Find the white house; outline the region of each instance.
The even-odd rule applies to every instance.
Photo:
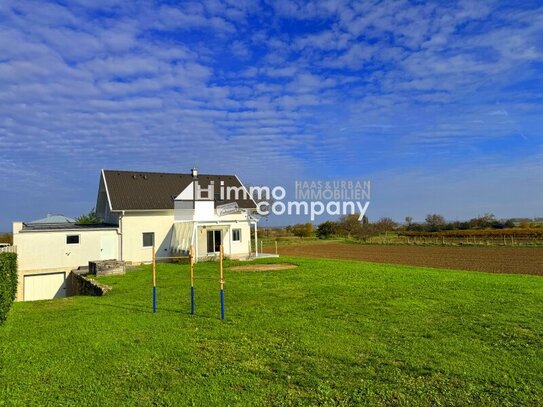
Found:
[[[225,256],[232,258],[247,258],[251,256],[251,228],[254,228],[254,254],[258,256],[256,203],[236,175],[201,175],[194,169],[188,174],[102,170],[99,183],[96,211],[103,223],[96,225],[78,225],[72,222],[52,223],[31,223],[15,222],[13,226],[13,237],[19,258],[19,279],[18,300],[28,300],[61,297],[66,295],[66,279],[73,268],[87,265],[89,261],[114,259],[137,264],[151,261],[154,246],[157,258],[186,255],[192,244],[198,260],[217,257],[221,243]]]

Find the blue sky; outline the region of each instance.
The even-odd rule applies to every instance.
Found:
[[[100,168],[187,172],[195,164],[201,172],[236,173],[248,184],[291,185],[295,179],[370,179],[373,185],[369,219],[390,216],[400,220],[409,215],[421,220],[429,212],[441,213],[450,219],[462,219],[493,211],[498,217],[543,215],[543,2],[458,1],[434,2],[411,1],[289,1],[259,2],[253,1],[163,2],[83,0],[59,2],[2,0],[0,7],[0,230],[9,230],[12,221],[37,219],[49,212],[75,216],[94,207]],[[269,221],[288,224],[288,218]]]

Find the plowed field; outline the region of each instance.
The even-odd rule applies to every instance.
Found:
[[[347,259],[381,263],[409,265],[427,267],[500,273],[526,274],[543,275],[543,248],[480,247],[449,247],[427,246],[400,246],[368,245],[331,242],[329,243],[303,244],[294,244],[279,247],[279,254],[315,258]]]

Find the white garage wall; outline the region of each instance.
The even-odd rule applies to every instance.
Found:
[[[118,255],[118,238],[116,229],[100,229],[98,230],[73,230],[51,231],[36,231],[20,232],[14,236],[14,243],[17,247],[19,266],[20,271],[34,270],[70,270],[79,266],[87,265],[89,261],[101,259],[101,242],[103,236],[108,236],[115,244],[114,253],[116,259]],[[67,235],[80,235],[80,244],[66,244]]]
[[[17,247],[19,280],[17,299],[22,301],[23,293],[24,275],[64,271],[68,272],[80,266],[87,266],[89,261],[101,259],[101,252],[102,238],[114,245],[109,252],[118,258],[119,241],[116,229],[97,229],[95,230],[73,230],[51,231],[33,231],[21,232],[14,234],[14,243]],[[79,244],[71,245],[66,244],[66,235],[80,235]]]

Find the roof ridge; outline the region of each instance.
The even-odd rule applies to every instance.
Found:
[[[107,169],[103,169],[104,172],[119,173],[141,174],[145,174],[168,175],[173,175],[180,176],[178,175],[189,176],[193,176],[189,173],[185,173],[163,172],[152,171],[130,170],[121,170]],[[236,174],[204,174],[200,173],[197,177],[208,176],[214,176],[218,177],[221,176],[225,176],[236,177]]]

